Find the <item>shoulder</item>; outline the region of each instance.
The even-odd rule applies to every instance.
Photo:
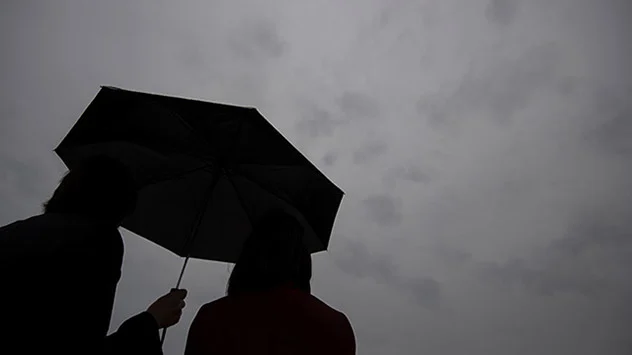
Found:
[[[107,241],[116,243],[120,241],[121,236],[116,227],[104,225],[94,220],[79,216],[63,214],[47,213],[16,221],[7,225],[0,227],[0,237],[28,237],[44,236],[48,239],[88,240],[97,242],[102,241]],[[84,238],[88,235],[97,235],[102,238]]]
[[[216,315],[221,312],[225,311],[226,309],[231,307],[232,303],[232,299],[227,296],[224,296],[201,306],[198,312],[198,315]]]
[[[222,297],[220,298],[205,304],[200,307],[197,313],[196,318],[204,319],[209,318],[217,318],[224,314],[228,312],[232,305],[232,303],[229,297]]]
[[[327,322],[334,326],[332,329],[336,329],[338,333],[346,338],[354,339],[353,330],[349,318],[342,312],[330,306],[320,299],[313,295],[310,295],[311,302],[316,306],[316,309],[320,315],[324,317]]]
[[[308,294],[307,298],[308,296],[309,302],[313,305],[311,306],[316,308],[323,313],[334,318],[338,318],[339,319],[341,315],[344,316],[343,314],[323,301],[317,297],[311,294]]]
[[[349,354],[355,354],[356,350],[356,344],[355,333],[348,317],[343,313],[339,311],[334,310],[335,314],[334,319],[335,325],[332,330],[335,329],[333,336],[336,339],[337,347],[342,350],[342,353]]]
[[[38,215],[22,220],[18,220],[0,227],[0,237],[7,237],[14,234],[19,233],[26,230],[32,230],[44,226],[47,219],[42,215]]]
[[[195,316],[190,329],[192,331],[212,328],[217,325],[225,325],[225,320],[231,318],[226,316],[230,314],[231,303],[229,297],[223,297],[201,306]]]

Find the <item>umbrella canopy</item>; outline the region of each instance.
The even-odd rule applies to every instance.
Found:
[[[280,208],[295,216],[305,228],[305,242],[311,253],[326,250],[343,193],[288,141],[255,109],[131,91],[110,87],[103,87],[55,151],[70,169],[84,158],[100,155],[113,157],[129,167],[139,187],[139,198],[135,212],[123,222],[123,227],[181,256],[235,263],[252,227],[252,223],[270,209]]]

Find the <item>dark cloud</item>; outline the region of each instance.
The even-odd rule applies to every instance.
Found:
[[[416,183],[427,183],[431,181],[430,175],[417,166],[409,166],[390,169],[385,178],[388,180],[399,179]]]
[[[210,64],[207,58],[207,54],[199,45],[195,45],[190,43],[182,44],[182,48],[179,53],[179,56],[184,66],[193,70],[197,73],[201,70],[209,68]]]
[[[571,227],[566,236],[551,243],[547,250],[555,257],[572,257],[592,252],[597,249],[604,251],[615,251],[622,252],[627,248],[632,246],[632,223],[626,223],[622,224],[615,220],[608,221],[608,217],[602,217],[592,214],[584,214],[582,218],[577,218],[577,220]],[[632,260],[630,260],[630,266],[632,266]]]
[[[474,75],[466,79],[457,93],[457,97],[459,96],[472,107],[491,111],[497,121],[507,121],[517,111],[526,107],[532,95],[539,89],[551,82],[557,62],[557,47],[552,44],[536,46],[530,50],[521,58],[517,61],[504,66],[490,68],[480,76]]]
[[[183,41],[177,55],[183,66],[187,68],[188,78],[193,82],[205,85],[214,81],[221,80],[220,71],[217,70],[217,65],[215,65],[220,54],[208,50],[208,48],[201,43]]]
[[[458,122],[455,118],[451,111],[452,109],[445,103],[449,100],[435,96],[430,97],[426,96],[422,96],[416,103],[416,110],[420,117],[424,119],[431,128],[438,130],[443,130],[450,128]]]
[[[379,141],[372,141],[365,144],[361,148],[354,152],[353,157],[353,162],[356,164],[363,164],[371,161],[384,154],[388,151],[388,147],[385,142]]]
[[[229,47],[232,48],[236,55],[246,59],[253,60],[261,59],[262,57],[277,58],[283,55],[288,50],[288,44],[280,35],[275,24],[267,21],[259,21],[241,26],[234,33],[229,41]]]
[[[632,156],[632,105],[628,99],[632,93],[632,90],[624,94],[620,93],[616,94],[608,90],[602,89],[592,95],[593,105],[591,110],[584,116],[583,121],[591,126],[584,137],[591,143],[606,153],[621,156]]]
[[[323,158],[323,163],[328,166],[332,166],[337,161],[338,157],[338,156],[336,153],[332,152],[328,152]]]
[[[383,8],[377,13],[371,27],[366,32],[362,33],[363,38],[369,38],[373,39],[377,33],[382,33],[389,30],[394,32],[398,37],[403,33],[407,33],[415,32],[419,30],[428,30],[434,27],[437,23],[437,11],[440,4],[433,2],[419,2],[411,1],[409,2],[385,2],[382,4]]]
[[[504,263],[484,263],[479,265],[484,279],[504,287],[519,285],[529,291],[544,295],[552,295],[560,293],[575,293],[591,298],[610,297],[619,295],[632,295],[632,289],[628,281],[628,271],[632,269],[632,225],[627,215],[632,205],[632,198],[625,204],[628,208],[614,208],[601,207],[577,214],[570,224],[565,235],[555,240],[545,247],[536,251],[529,260],[513,259]]]
[[[336,253],[335,262],[341,270],[354,276],[361,278],[370,278],[381,284],[394,290],[402,291],[418,304],[423,307],[428,308],[435,308],[440,305],[441,295],[441,284],[437,281],[431,278],[425,277],[405,277],[400,273],[398,268],[391,257],[384,254],[374,253],[369,250],[366,244],[342,238],[346,243],[341,252]]]
[[[421,116],[425,118],[429,126],[436,129],[444,129],[453,123],[450,118],[449,109],[447,106],[446,99],[441,97],[438,95],[430,95],[428,96],[424,96],[419,99],[416,104],[416,110]]]
[[[471,262],[472,258],[472,254],[466,251],[456,248],[442,245],[433,249],[433,253],[444,263],[448,265],[457,265],[461,266]]]
[[[628,217],[632,207],[632,181],[622,188],[621,194],[617,197],[620,201],[611,205],[594,206],[576,214],[569,226],[568,230],[564,237],[552,242],[544,251],[550,260],[570,259],[590,270],[594,273],[599,273],[613,283],[613,287],[626,286],[628,290],[632,291],[632,287],[627,285],[627,270],[632,270],[632,220]]]
[[[487,6],[486,11],[486,16],[489,21],[496,24],[504,27],[512,24],[516,17],[517,9],[518,5],[518,1],[514,0],[490,0]]]
[[[401,223],[402,219],[401,201],[398,199],[388,195],[374,195],[366,198],[363,202],[364,207],[366,210],[371,221],[382,226],[393,226]]]
[[[552,264],[548,265],[531,266],[521,259],[513,259],[504,263],[481,263],[479,266],[483,280],[490,282],[495,285],[502,287],[510,287],[520,286],[528,291],[547,296],[553,296],[557,294],[568,293],[576,293],[588,297],[598,297],[604,289],[607,284],[601,279],[591,275],[565,270]]]
[[[584,80],[581,79],[574,76],[563,76],[558,78],[555,84],[555,88],[558,93],[567,98],[577,92],[579,88],[586,86]]]
[[[374,118],[379,115],[380,111],[379,105],[376,100],[365,94],[357,92],[345,92],[339,97],[337,101],[340,108],[345,115],[350,118],[353,119]]]
[[[437,281],[431,278],[421,278],[417,279],[411,279],[403,282],[404,288],[408,289],[417,302],[419,304],[428,308],[435,308],[439,306],[441,298],[441,284]]]
[[[421,97],[416,106],[418,114],[426,119],[431,126],[437,128],[449,127],[458,124],[459,120],[468,119],[472,113],[482,112],[496,123],[508,123],[516,112],[526,107],[535,93],[542,89],[555,83],[555,71],[558,61],[558,49],[556,45],[550,43],[534,47],[527,51],[525,55],[516,60],[496,62],[493,67],[487,63],[487,59],[473,64],[472,68],[455,91],[448,95],[437,93]]]
[[[391,283],[395,280],[397,272],[396,267],[392,260],[386,256],[370,253],[368,247],[363,243],[351,240],[345,239],[344,252],[344,257],[335,258],[336,263],[343,271],[360,278],[370,277],[374,279],[378,282],[387,284]]]
[[[609,156],[628,157],[632,156],[632,109],[632,105],[628,98],[632,96],[632,87],[617,87],[613,85],[609,86],[586,78],[570,76],[560,78],[555,85],[556,91],[566,99],[581,102],[583,109],[572,117],[577,126],[581,128],[581,140],[589,146]]]
[[[336,128],[345,123],[344,122],[333,118],[330,112],[329,112],[311,104],[306,104],[301,106],[301,118],[296,125],[299,132],[307,134],[312,138],[316,138],[322,136],[329,136],[333,134]]]

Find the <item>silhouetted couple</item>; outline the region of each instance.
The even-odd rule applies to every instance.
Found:
[[[107,335],[118,281],[121,275],[123,244],[118,228],[123,220],[134,208],[136,197],[134,182],[126,168],[116,161],[102,157],[84,161],[65,175],[52,197],[44,206],[44,213],[0,228],[0,274],[4,287],[0,297],[3,308],[0,342],[5,354],[162,354],[158,330],[176,324],[181,316],[187,291],[175,290],[159,298],[145,311],[125,321],[116,332]],[[230,278],[227,296],[202,307],[191,326],[186,347],[186,355],[218,354],[355,354],[355,341],[351,325],[345,316],[326,305],[310,294],[311,258],[303,243],[301,226],[294,218],[277,210],[256,222],[254,231],[246,243]]]

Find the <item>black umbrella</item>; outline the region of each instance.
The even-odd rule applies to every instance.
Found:
[[[306,230],[305,241],[311,253],[326,250],[343,193],[271,125],[256,109],[136,92],[109,87],[103,87],[55,151],[70,169],[83,158],[99,155],[114,157],[130,168],[139,187],[139,198],[136,211],[122,223],[125,228],[185,258],[182,273],[189,257],[227,262],[236,262],[243,243],[251,231],[253,221],[270,209],[281,208],[295,216]]]

